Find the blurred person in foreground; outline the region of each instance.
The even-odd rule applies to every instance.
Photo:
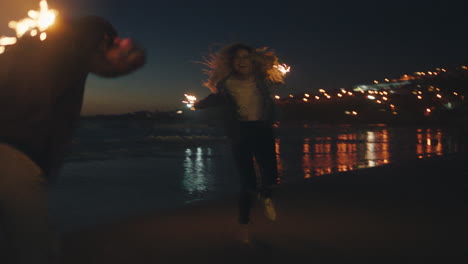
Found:
[[[277,111],[271,91],[277,85],[284,84],[284,75],[274,67],[278,64],[278,58],[266,48],[256,49],[244,44],[239,43],[226,46],[203,63],[209,67],[206,71],[210,78],[203,84],[211,90],[211,94],[194,105],[195,109],[202,109],[210,107],[223,107],[226,130],[231,142],[231,147],[238,170],[240,182],[239,210],[240,238],[242,242],[250,244],[251,240],[248,230],[248,225],[250,221],[250,211],[257,196],[262,202],[266,217],[272,221],[276,221],[276,213],[272,198],[272,187],[276,184],[278,175],[275,148],[275,137],[273,127],[277,117]],[[258,185],[257,181],[256,164],[261,176]]]
[[[74,130],[78,124],[86,79],[90,73],[105,77],[116,77],[131,73],[145,64],[145,52],[129,39],[120,39],[112,25],[102,17],[88,16],[74,19],[59,18],[46,32],[48,37],[43,41],[29,35],[21,37],[16,44],[7,47],[4,53],[0,56],[0,230],[6,238],[11,263],[59,263],[59,239],[51,223],[48,211],[47,196],[48,189],[57,177]]]

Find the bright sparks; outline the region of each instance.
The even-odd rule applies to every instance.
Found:
[[[9,27],[15,30],[18,38],[20,38],[27,32],[36,29],[42,32],[48,29],[55,21],[56,17],[58,13],[56,10],[48,8],[48,4],[46,0],[42,0],[40,3],[40,10],[38,11],[34,10],[30,10],[28,13],[29,18],[25,18],[19,21],[12,21],[9,23]]]
[[[0,40],[0,46],[6,46],[15,44],[17,41],[18,40],[14,37],[1,37]]]
[[[196,110],[193,107],[197,99],[196,97],[192,95],[184,94],[184,95],[186,98],[187,99],[181,102],[185,104],[186,104],[187,108],[191,109],[192,110]]]
[[[291,68],[291,67],[285,64],[281,64],[283,65],[276,65],[272,66],[275,68],[279,71],[284,75],[285,75],[290,72]]]
[[[30,10],[28,13],[28,17],[18,21],[10,21],[8,26],[16,32],[16,37],[0,37],[0,54],[5,51],[5,46],[14,45],[17,41],[17,39],[23,37],[28,31],[32,37],[39,35],[41,41],[45,40],[47,36],[44,31],[48,29],[51,25],[53,25],[58,14],[58,11],[48,8],[48,4],[46,0],[41,0],[39,4],[40,8],[39,10]]]

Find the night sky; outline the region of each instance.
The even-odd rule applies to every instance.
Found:
[[[287,79],[287,87],[278,94],[283,95],[305,91],[315,91],[319,89],[349,88],[356,84],[397,77],[403,74],[460,64],[468,62],[468,19],[466,15],[468,8],[466,1],[422,1],[418,0],[374,1],[221,1],[165,1],[133,0],[129,1],[115,0],[48,0],[50,6],[71,17],[90,14],[103,16],[113,24],[122,36],[132,37],[147,49],[148,63],[143,69],[128,76],[115,79],[104,79],[92,76],[88,81],[83,110],[83,114],[98,114],[121,113],[144,110],[168,110],[182,107],[183,93],[192,93],[201,98],[210,92],[200,84],[206,77],[202,71],[202,66],[194,62],[209,54],[210,49],[235,42],[242,42],[258,47],[267,46],[273,48],[284,62],[292,66],[292,71]],[[0,12],[0,35],[14,35],[5,27],[9,20],[17,20],[24,17],[28,9],[37,9],[39,0],[3,0]]]

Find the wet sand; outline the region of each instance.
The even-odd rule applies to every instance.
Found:
[[[199,202],[183,208],[161,211],[64,235],[63,252],[63,263],[191,263],[337,263],[372,260],[378,263],[396,263],[401,260],[424,261],[440,257],[447,264],[466,257],[468,245],[468,213],[466,209],[468,202],[467,182],[468,170],[468,158],[460,154],[422,160],[411,160],[394,164],[318,177],[310,181],[296,184],[284,184],[277,187],[275,198],[278,214],[277,222],[269,222],[263,215],[262,206],[256,205],[250,230],[254,239],[253,247],[244,245],[237,240],[238,228],[236,221],[237,206],[236,197],[227,197],[223,200]]]

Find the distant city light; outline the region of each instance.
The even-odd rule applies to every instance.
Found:
[[[373,100],[375,100],[375,97],[371,95],[368,95],[367,98]]]
[[[275,95],[275,99],[280,99],[280,96],[279,95]]]
[[[305,96],[306,97],[310,97],[310,95],[306,93]]]
[[[303,101],[306,102],[309,100],[307,98],[303,98]]]

